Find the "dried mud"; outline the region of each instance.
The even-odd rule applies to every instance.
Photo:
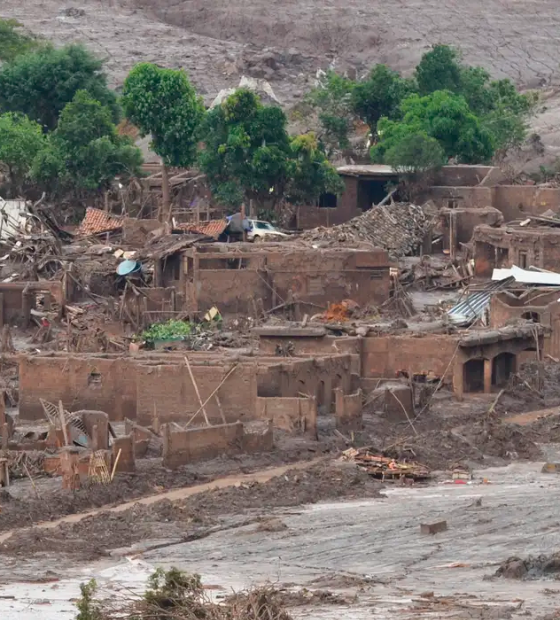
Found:
[[[228,516],[241,515],[253,518],[259,528],[271,527],[271,521],[266,515],[266,511],[275,507],[290,507],[327,500],[373,497],[380,497],[380,484],[350,464],[325,463],[311,466],[307,469],[289,470],[283,475],[264,483],[254,483],[203,492],[186,500],[173,502],[165,500],[149,505],[136,504],[133,508],[120,512],[103,512],[87,517],[76,523],[65,523],[54,528],[42,529],[36,528],[15,532],[0,548],[1,552],[29,557],[30,553],[63,553],[85,560],[104,555],[111,549],[126,547],[151,538],[172,538],[184,541],[205,535],[224,525]]]
[[[308,442],[287,442],[280,437],[278,444],[278,449],[273,452],[259,455],[217,459],[207,462],[185,467],[172,471],[163,468],[159,459],[141,461],[137,462],[138,471],[133,474],[120,473],[110,485],[87,484],[75,491],[60,489],[42,489],[41,480],[37,480],[38,497],[30,488],[25,497],[15,496],[6,490],[0,491],[0,532],[19,527],[30,527],[40,522],[51,521],[64,516],[85,512],[92,509],[115,505],[175,488],[181,488],[205,483],[227,475],[247,473],[275,465],[310,459],[337,447],[315,442],[311,447]],[[55,482],[60,486],[60,478]]]

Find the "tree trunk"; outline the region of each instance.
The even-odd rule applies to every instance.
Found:
[[[162,175],[162,208],[160,212],[160,221],[165,223],[171,221],[171,206],[170,193],[168,172],[167,167],[162,159],[161,165]]]

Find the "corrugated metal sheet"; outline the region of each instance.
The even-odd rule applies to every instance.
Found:
[[[459,326],[465,326],[469,325],[479,318],[484,318],[485,311],[489,305],[492,296],[497,292],[505,288],[515,281],[513,277],[509,277],[498,282],[491,282],[487,284],[483,290],[472,293],[447,312],[450,322]]]
[[[87,207],[85,216],[80,225],[77,234],[83,236],[87,236],[117,230],[123,226],[123,218],[109,214],[104,211],[95,208]]]
[[[210,220],[210,221],[197,224],[187,223],[177,224],[174,228],[188,232],[198,234],[206,235],[215,239],[216,239],[224,232],[227,227],[228,223],[226,220]]]
[[[552,272],[547,272],[522,269],[516,266],[512,266],[511,269],[494,269],[493,271],[492,280],[501,280],[507,277],[512,277],[517,283],[552,286],[560,286],[560,274]]]

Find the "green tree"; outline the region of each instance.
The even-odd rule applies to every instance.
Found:
[[[320,147],[315,134],[308,133],[293,137],[290,142],[291,156],[289,179],[286,193],[290,202],[302,204],[314,202],[323,193],[339,194],[343,191],[344,185],[334,166],[328,160],[324,152]]]
[[[340,149],[346,149],[350,147],[349,134],[352,129],[354,118],[352,107],[352,92],[355,85],[354,81],[329,70],[320,79],[318,84],[307,96],[307,101],[318,110],[318,117],[322,130],[321,140],[325,143],[330,152]]]
[[[0,19],[0,61],[7,62],[13,61],[17,56],[31,51],[40,46],[40,42],[34,37],[21,32],[22,26],[17,20],[11,19]]]
[[[428,136],[437,140],[446,158],[456,158],[459,162],[470,164],[490,161],[494,152],[494,144],[492,134],[483,127],[479,119],[470,109],[464,97],[453,94],[447,91],[437,91],[425,97],[413,95],[404,100],[401,105],[402,121],[394,121],[384,118],[378,124],[378,133],[381,139],[371,150],[372,159],[385,161],[386,154],[406,137],[415,132],[423,132]]]
[[[37,155],[33,164],[33,179],[51,191],[73,191],[77,193],[89,192],[107,188],[117,175],[124,179],[138,174],[142,159],[139,149],[133,145],[128,137],[118,135],[112,119],[111,110],[94,99],[85,91],[78,91],[73,100],[62,111],[56,130],[50,134],[46,148]]]
[[[371,71],[366,79],[356,84],[352,92],[352,108],[355,114],[359,117],[370,127],[371,131],[375,133],[378,121],[381,117],[395,118],[399,116],[401,101],[415,91],[415,85],[412,80],[404,79],[396,72],[379,63]]]
[[[420,95],[426,95],[439,90],[448,90],[452,92],[459,92],[461,83],[461,69],[459,53],[456,49],[446,45],[436,45],[428,52],[423,55],[420,62],[416,68],[415,75]]]
[[[22,115],[7,113],[0,116],[0,168],[4,169],[8,181],[6,187],[7,197],[15,197],[21,194],[24,183],[28,176],[35,158],[44,147],[45,139],[40,126]]]
[[[261,204],[268,198],[274,199],[284,194],[288,172],[288,159],[290,144],[286,128],[287,121],[284,113],[279,107],[263,105],[256,94],[246,89],[239,89],[218,106],[209,111],[203,124],[201,134],[204,138],[204,145],[199,158],[201,168],[207,175],[214,195],[221,203],[236,207],[253,200]]]
[[[328,161],[314,134],[307,134],[290,139],[286,129],[287,120],[280,107],[263,105],[256,94],[241,88],[207,114],[202,130],[204,137],[204,146],[200,154],[200,167],[207,175],[214,195],[220,202],[237,208],[244,203],[248,204],[252,199],[259,206],[270,200],[276,202],[283,197],[293,201],[312,201],[325,192],[341,192],[341,185],[335,170]]]
[[[482,127],[492,135],[495,149],[503,154],[510,148],[521,145],[527,136],[527,119],[536,102],[535,97],[529,94],[519,94],[510,79],[492,81],[489,73],[481,67],[466,66],[461,63],[459,52],[453,48],[441,45],[435,47],[423,57],[415,72],[421,94],[430,94],[438,90],[446,90],[463,96],[472,112],[479,117]]]
[[[131,122],[139,128],[142,135],[151,135],[151,147],[162,158],[163,188],[163,200],[166,213],[161,214],[164,220],[169,219],[171,215],[169,190],[167,176],[167,166],[189,167],[195,163],[197,155],[197,132],[204,115],[204,106],[184,71],[161,68],[149,63],[141,63],[132,69],[124,84],[122,102],[126,115]]]
[[[445,154],[439,142],[424,131],[414,131],[405,135],[385,152],[384,162],[392,167],[399,172],[415,174],[424,174],[440,167],[445,163]]]
[[[11,62],[6,63],[0,67],[0,110],[4,111],[21,112],[40,124],[47,130],[52,130],[56,127],[59,116],[67,104],[72,101],[77,91],[83,90],[110,110],[113,121],[118,122],[120,112],[115,93],[108,88],[106,76],[102,71],[102,63],[83,47],[78,45],[70,45],[60,49],[48,47],[18,56]]]

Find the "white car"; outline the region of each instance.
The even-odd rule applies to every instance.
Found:
[[[247,232],[247,240],[252,242],[273,241],[284,239],[289,237],[289,235],[280,231],[270,223],[265,221],[250,219],[248,219],[249,229]]]

